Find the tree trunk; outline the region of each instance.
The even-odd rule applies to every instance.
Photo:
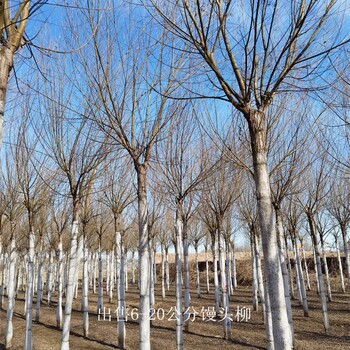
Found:
[[[230,314],[230,309],[229,298],[228,291],[229,293],[226,277],[225,262],[225,258],[224,254],[225,250],[225,241],[223,233],[221,227],[222,227],[220,222],[218,225],[218,244],[219,252],[220,268],[221,284],[222,300],[222,304],[225,316]],[[229,316],[223,321],[224,333],[224,338],[227,340],[231,340],[231,321]]]
[[[162,243],[161,245],[161,288],[162,300],[166,299],[165,298],[165,258],[164,247]]]
[[[121,238],[120,248],[120,281],[119,290],[118,297],[119,295],[118,304],[118,348],[125,349],[125,340],[126,336],[125,331],[126,313],[125,294],[125,256],[123,244],[123,238]]]
[[[38,262],[37,283],[37,291],[36,310],[35,321],[39,323],[40,317],[40,309],[43,292],[43,265],[42,246],[43,242],[42,241],[42,237],[40,237],[40,241],[38,255]]]
[[[288,315],[285,301],[283,281],[279,257],[274,217],[273,212],[270,183],[267,160],[265,116],[263,112],[251,110],[245,116],[248,121],[250,135],[253,160],[254,175],[257,199],[257,203],[262,240],[264,260],[264,271],[267,277],[273,328],[274,342],[275,349],[291,350],[293,342],[288,320]]]
[[[257,282],[260,300],[262,308],[263,321],[265,324],[266,320],[266,315],[265,308],[266,310],[265,295],[264,282],[262,272],[261,260],[260,253],[260,242],[259,238],[257,234],[254,234],[255,240],[254,249],[255,247],[255,262],[256,266]]]
[[[200,298],[201,298],[200,280],[199,262],[198,253],[198,243],[196,243],[195,246],[195,256],[196,274],[196,287],[197,297]]]
[[[2,144],[3,129],[4,115],[5,107],[6,93],[8,82],[9,74],[13,66],[13,62],[14,56],[13,50],[9,49],[6,45],[1,45],[0,50],[0,148]]]
[[[138,201],[139,235],[139,266],[140,290],[139,316],[140,338],[140,350],[150,350],[150,322],[149,307],[150,303],[149,286],[149,278],[150,274],[149,267],[148,222],[147,196],[146,187],[146,165],[139,165],[137,168],[137,175],[138,185],[137,189]]]
[[[165,247],[166,259],[166,284],[168,292],[170,288],[170,278],[169,261],[169,256],[168,252],[169,248],[168,246]]]
[[[58,292],[57,301],[56,320],[56,324],[57,328],[61,328],[62,324],[62,304],[63,284],[63,254],[62,239],[61,234],[59,238],[58,249]]]
[[[276,220],[278,239],[279,250],[281,267],[283,280],[284,289],[285,301],[287,312],[288,320],[292,336],[292,340],[294,343],[294,330],[292,316],[292,311],[290,295],[290,289],[288,281],[288,275],[286,263],[285,258],[285,249],[284,245],[285,239],[284,230],[282,220],[282,214],[279,208],[276,208]]]
[[[53,289],[53,270],[54,266],[53,261],[53,252],[54,251],[50,250],[49,257],[49,263],[47,277],[47,283],[46,287],[47,295],[47,299],[49,306],[51,303],[51,301]]]
[[[102,238],[100,235],[99,250],[98,269],[98,295],[97,308],[97,312],[102,312],[104,304],[103,301],[103,270],[102,251],[102,246],[101,248],[102,242]]]
[[[344,293],[345,291],[345,286],[343,270],[341,258],[338,241],[338,237],[336,235],[335,240],[336,247],[337,253],[337,257],[339,268],[340,280],[341,284],[341,288]]]
[[[290,297],[293,299],[295,299],[294,287],[293,280],[293,274],[292,270],[291,263],[288,246],[287,236],[285,235],[284,241],[285,243],[286,252],[287,262],[288,274],[290,290]]]
[[[12,347],[13,329],[13,321],[12,323],[15,300],[14,296],[15,288],[15,273],[17,254],[16,250],[16,246],[14,237],[12,237],[10,245],[9,258],[9,276],[7,288],[8,299],[7,304],[6,322],[5,339],[5,345],[6,349]]]
[[[113,297],[114,284],[115,266],[115,260],[114,249],[114,245],[113,247],[110,254],[110,268],[109,287],[109,303],[112,303]]]
[[[89,253],[86,242],[86,237],[84,232],[83,243],[83,273],[82,294],[82,307],[81,307],[83,314],[83,333],[84,337],[87,337],[89,333],[89,305],[88,301],[89,283],[88,262]]]
[[[131,281],[134,286],[135,282],[135,253],[136,252],[132,251],[132,255],[131,268],[132,277]]]
[[[35,241],[34,230],[31,224],[30,226],[29,240],[28,259],[28,269],[26,295],[26,326],[25,339],[24,350],[32,350],[32,306],[33,302],[34,282],[34,267],[35,245]]]
[[[231,260],[232,278],[232,284],[233,290],[236,290],[237,288],[237,274],[236,261],[235,252],[235,248],[234,244],[231,244]]]
[[[73,212],[73,220],[70,241],[70,249],[69,256],[68,271],[66,293],[66,300],[64,312],[64,316],[62,333],[61,346],[61,350],[69,350],[69,345],[70,325],[71,319],[74,294],[76,273],[78,257],[78,244],[77,240],[78,236],[78,225],[79,227],[78,218],[78,214]]]
[[[324,324],[325,333],[327,334],[329,330],[330,325],[329,324],[329,320],[328,315],[326,298],[324,288],[323,276],[322,271],[320,253],[318,247],[318,245],[316,235],[316,226],[313,215],[311,213],[307,213],[308,221],[309,221],[310,231],[314,247],[315,256],[316,258],[316,262],[317,278],[319,282],[319,295],[320,293],[322,311]]]
[[[175,260],[176,268],[176,277],[175,281],[176,289],[176,306],[175,310],[176,324],[176,350],[183,350],[184,346],[183,341],[183,333],[182,329],[183,325],[182,300],[182,263],[181,259],[182,245],[182,210],[182,204],[180,200],[177,204],[176,217],[176,226],[175,224],[176,238]]]
[[[307,262],[306,260],[304,246],[302,240],[301,242],[302,258],[303,259],[304,267],[305,272],[306,276],[307,290],[310,291],[311,289],[310,278],[308,268]]]
[[[252,277],[252,301],[253,309],[254,311],[258,311],[258,292],[257,273],[256,254],[255,243],[255,239],[252,235],[252,232],[251,234],[251,257]]]
[[[184,272],[184,310],[185,308],[184,315],[184,329],[187,333],[189,331],[190,305],[190,296],[189,275],[189,255],[188,250],[189,246],[187,234],[187,222],[183,222],[183,238]]]
[[[206,288],[207,294],[209,294],[210,288],[209,270],[208,251],[208,243],[206,242],[205,248],[205,252],[206,268]]]
[[[303,275],[303,272],[301,263],[300,259],[297,245],[295,245],[295,259],[296,271],[298,271],[299,283],[302,300],[302,302],[304,314],[305,317],[309,317],[308,307],[308,303],[306,293]]]
[[[347,278],[347,290],[350,291],[350,254],[349,247],[347,239],[347,233],[346,226],[345,224],[341,224],[341,231],[343,242],[344,247],[344,251],[346,259]]]

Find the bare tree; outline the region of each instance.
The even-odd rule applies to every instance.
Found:
[[[227,101],[242,114],[249,128],[260,223],[263,244],[265,268],[270,298],[274,333],[275,349],[290,349],[292,345],[292,336],[290,330],[284,297],[284,290],[278,254],[275,224],[272,206],[267,154],[267,119],[266,112],[278,93],[295,90],[291,88],[297,80],[299,86],[306,87],[312,78],[317,77],[318,69],[332,50],[342,44],[341,40],[330,38],[329,25],[335,24],[331,22],[331,13],[338,11],[338,3],[333,0],[322,2],[311,0],[293,3],[288,8],[278,1],[267,1],[255,0],[250,2],[222,1],[211,2],[182,0],[174,2],[161,0],[152,0],[151,4],[141,1],[147,9],[158,12],[157,19],[163,22],[187,47],[187,51],[192,58],[191,63],[198,62],[199,74],[207,79],[197,90],[193,91],[193,97],[211,97]]]

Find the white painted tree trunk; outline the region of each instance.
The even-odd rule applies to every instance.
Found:
[[[184,233],[183,231],[184,236],[183,241],[183,246],[184,268],[184,329],[187,333],[189,331],[190,307],[190,296],[189,275],[189,257],[188,252],[189,244],[187,236],[187,224],[183,224]]]
[[[229,293],[228,284],[226,278],[225,251],[225,241],[223,233],[220,226],[218,230],[218,246],[219,254],[220,268],[221,284],[221,288],[222,304],[225,315],[230,315]],[[231,322],[229,317],[223,322],[224,334],[224,338],[227,340],[231,340]]]
[[[111,249],[110,262],[110,269],[109,288],[109,303],[112,303],[113,299],[114,282],[115,268],[115,260],[114,249],[114,245],[112,251]]]
[[[317,289],[317,293],[320,294],[320,288],[318,275],[317,264],[316,252],[314,248],[313,253],[314,262],[315,276]]]
[[[254,311],[258,311],[258,289],[257,270],[257,264],[256,259],[257,261],[256,255],[255,242],[255,238],[251,237],[251,256],[252,276],[252,301],[253,309]]]
[[[10,244],[9,259],[9,276],[7,288],[7,292],[8,296],[7,301],[6,326],[5,333],[5,345],[6,349],[12,347],[13,331],[13,314],[15,302],[14,291],[15,293],[15,276],[16,262],[17,256],[15,238],[13,237]]]
[[[288,274],[285,257],[286,253],[285,252],[285,245],[284,247],[285,238],[283,225],[282,218],[282,214],[278,208],[276,211],[276,219],[279,248],[280,260],[282,275],[283,280],[284,290],[285,301],[288,319],[292,340],[294,343],[294,330],[292,316],[292,311],[290,295],[290,289],[288,281]]]
[[[153,243],[153,239],[151,236],[149,239],[149,273],[150,271],[149,280],[149,286],[150,302],[149,309],[152,310],[155,302],[154,287],[154,280],[153,261],[153,248],[152,250]]]
[[[49,262],[47,278],[47,285],[46,283],[47,290],[46,288],[47,295],[47,299],[49,306],[51,303],[53,288],[53,272],[54,267],[53,260],[53,252],[54,251],[50,250],[49,257]]]
[[[274,341],[273,329],[272,318],[269,294],[268,295],[267,281],[265,277],[264,280],[264,293],[266,297],[265,298],[265,308],[266,316],[265,315],[266,322],[265,322],[267,341],[267,350],[275,350]]]
[[[235,249],[234,244],[231,244],[231,260],[232,278],[232,284],[233,290],[236,290],[238,285],[237,284],[237,271],[236,262]]]
[[[337,255],[338,264],[339,268],[339,273],[340,277],[341,287],[342,291],[345,292],[345,286],[343,270],[341,258],[339,246],[337,237],[336,236],[335,240]]]
[[[306,278],[306,283],[308,292],[309,291],[311,290],[310,278],[308,269],[307,260],[306,260],[304,247],[302,242],[301,241],[301,246],[302,256],[304,267]]]
[[[33,302],[34,284],[34,261],[35,251],[34,249],[35,245],[35,241],[34,230],[31,228],[29,235],[28,263],[28,269],[26,295],[26,324],[25,339],[24,350],[32,350],[32,306]]]
[[[295,275],[296,283],[297,295],[298,301],[300,305],[303,305],[302,299],[302,295],[300,282],[300,278],[299,269],[298,270],[296,263],[295,265]],[[295,262],[296,260],[296,254],[295,256]],[[295,249],[297,249],[296,247]]]
[[[200,278],[199,263],[198,248],[198,244],[195,244],[195,259],[196,277],[196,287],[197,297],[200,298],[201,298]]]
[[[205,248],[205,252],[206,268],[206,289],[208,295],[210,291],[210,285],[209,272],[209,268],[208,251],[208,242],[206,242]]]
[[[183,321],[182,298],[182,261],[181,257],[182,247],[182,231],[181,208],[181,203],[178,203],[178,207],[176,213],[176,223],[175,227],[176,235],[175,259],[176,269],[176,276],[175,280],[176,288],[176,306],[175,310],[176,324],[176,350],[184,350],[183,335]]]
[[[165,267],[166,269],[166,283],[167,289],[169,292],[170,286],[170,275],[169,264],[169,260],[168,247],[165,247],[166,259]]]
[[[98,293],[97,308],[97,312],[102,312],[103,310],[104,303],[103,302],[103,266],[102,255],[101,238],[100,240],[98,253],[99,251],[98,258]]]
[[[140,339],[140,350],[150,350],[151,347],[150,342],[150,320],[149,307],[150,303],[149,286],[149,278],[150,274],[149,265],[149,246],[148,242],[149,238],[148,231],[148,214],[147,203],[146,180],[146,166],[142,165],[138,165],[137,173],[138,183],[137,190],[138,188],[138,207],[139,229],[139,268],[140,292],[139,315]]]
[[[309,317],[308,304],[305,286],[304,281],[303,272],[299,254],[297,246],[295,244],[295,259],[296,271],[298,271],[299,283],[301,293],[303,309],[305,318],[306,317]]]
[[[93,294],[96,294],[97,284],[97,274],[98,268],[97,270],[98,265],[97,260],[98,255],[95,251],[93,259]]]
[[[307,215],[310,227],[310,231],[314,247],[314,252],[316,259],[316,265],[317,275],[319,283],[319,292],[321,301],[321,305],[323,317],[325,333],[327,334],[329,331],[330,326],[329,324],[329,320],[327,306],[326,298],[324,288],[323,276],[322,271],[320,253],[319,251],[318,244],[316,236],[316,225],[313,218],[312,214],[307,213]]]
[[[128,290],[128,257],[127,252],[125,249],[124,256],[124,261],[125,259],[124,263],[125,279],[125,292],[129,291]]]
[[[121,267],[121,253],[122,255],[121,248],[121,233],[118,231],[116,231],[115,236],[116,257],[116,290],[117,296],[116,294],[117,304],[120,299],[120,295]],[[118,306],[119,308],[119,303]]]
[[[86,242],[86,237],[83,237],[83,272],[82,293],[82,302],[81,309],[83,313],[83,334],[86,338],[89,334],[89,304],[88,300],[89,286],[89,278],[88,263],[89,253],[88,248]]]
[[[165,300],[166,293],[165,290],[165,256],[164,247],[162,243],[161,246],[161,288],[162,300]]]
[[[341,231],[343,242],[344,250],[346,261],[347,279],[347,290],[350,291],[350,253],[349,244],[347,238],[347,228],[345,224],[341,224],[340,227],[341,227]]]
[[[215,293],[214,291],[215,299],[215,309],[216,317],[220,316],[219,315],[220,309],[220,301],[219,284],[218,273],[217,258],[217,254],[216,241],[215,237],[211,237],[213,238],[212,247],[213,264],[214,282],[214,287]]]
[[[287,264],[288,274],[290,291],[290,295],[291,299],[295,299],[294,285],[293,280],[293,274],[291,265],[291,261],[289,252],[288,245],[287,237],[286,235],[284,240],[285,244],[286,252]]]
[[[110,253],[108,250],[106,253],[106,295],[110,296],[109,295],[110,281]]]
[[[263,321],[265,324],[266,320],[266,315],[265,308],[266,310],[265,295],[264,282],[262,272],[261,260],[260,251],[260,243],[259,238],[257,234],[254,235],[255,239],[255,246],[254,244],[255,252],[255,263],[256,265],[257,283],[259,293],[260,301],[262,308]]]
[[[40,318],[40,309],[43,292],[43,259],[41,249],[40,247],[40,250],[38,254],[38,261],[37,282],[37,291],[36,310],[35,321],[38,322],[39,322]]]
[[[57,299],[56,320],[56,324],[57,328],[61,328],[62,326],[62,316],[63,312],[62,307],[63,284],[63,254],[62,237],[60,236],[57,250],[58,252],[58,269],[57,267],[58,273],[58,292]]]
[[[136,280],[135,277],[135,253],[136,252],[132,251],[131,269],[132,276],[131,280],[133,285],[134,285]]]
[[[61,344],[60,350],[69,350],[70,323],[71,321],[73,301],[75,288],[76,273],[78,257],[78,244],[77,240],[78,236],[78,221],[74,220],[72,224],[71,236],[70,241],[70,247],[68,269],[67,283],[66,292],[66,301],[65,305],[64,314]]]
[[[118,306],[119,313],[118,316],[118,347],[124,350],[125,346],[126,333],[125,330],[126,315],[125,292],[125,254],[123,244],[121,240],[120,259],[120,282],[119,289],[118,297],[119,295]]]
[[[322,256],[323,262],[326,278],[327,296],[328,301],[331,302],[332,302],[332,294],[330,281],[328,268],[326,256],[324,249],[324,247],[322,247]]]

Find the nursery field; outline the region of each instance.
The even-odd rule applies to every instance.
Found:
[[[191,302],[189,332],[185,332],[184,339],[185,349],[265,349],[266,344],[265,327],[263,323],[261,310],[255,311],[251,310],[251,288],[249,284],[249,260],[239,261],[238,270],[247,271],[245,275],[239,274],[241,284],[231,297],[232,341],[223,340],[223,332],[222,317],[216,320],[210,317],[210,311],[214,306],[214,291],[212,287],[208,295],[203,284],[201,298],[196,296],[194,283],[191,284]],[[331,328],[330,334],[324,335],[319,296],[314,290],[308,292],[309,309],[310,317],[304,317],[302,308],[298,304],[298,300],[293,300],[293,320],[295,332],[295,349],[313,349],[317,350],[330,349],[334,350],[348,349],[350,345],[350,294],[340,292],[338,287],[339,282],[337,277],[332,277],[333,291],[333,301],[328,304]],[[97,313],[97,296],[90,293],[90,329],[88,337],[83,337],[82,316],[80,309],[80,294],[74,301],[74,309],[71,326],[70,348],[79,350],[92,349],[117,349],[117,336],[116,307],[115,303],[107,303],[108,299],[105,295],[105,313]],[[175,288],[172,283],[164,301],[161,300],[160,281],[157,282],[155,291],[156,311],[153,316],[151,331],[151,339],[152,349],[175,349],[176,339],[174,310],[175,304]],[[60,347],[61,331],[56,328],[55,322],[55,297],[51,305],[48,305],[44,296],[40,322],[33,321],[33,350],[58,350]],[[126,349],[138,349],[138,334],[137,311],[139,296],[137,286],[129,283],[126,299],[128,318],[126,325]],[[14,337],[12,349],[16,350],[23,349],[25,328],[25,320],[23,315],[24,305],[24,295],[21,291],[16,301],[14,319]],[[6,312],[2,310],[0,314],[1,337],[0,344],[0,349],[4,349],[4,336]]]

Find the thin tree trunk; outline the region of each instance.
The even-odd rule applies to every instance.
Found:
[[[224,251],[225,253],[225,241],[223,233],[221,227],[221,223],[218,226],[218,244],[219,252],[220,268],[221,282],[222,302],[224,314],[226,318],[223,323],[224,329],[224,338],[227,340],[231,340],[231,318],[226,316],[230,314],[230,307],[228,291],[229,292],[226,276],[225,261]]]
[[[289,252],[288,245],[287,236],[285,235],[284,239],[286,250],[287,262],[288,274],[290,290],[290,295],[292,299],[295,299],[294,287],[293,278],[293,274],[291,265],[291,261]]]
[[[109,288],[109,303],[112,303],[113,297],[114,284],[115,266],[115,261],[114,248],[114,244],[113,247],[111,251],[110,260],[110,269]]]
[[[150,322],[149,307],[150,303],[149,286],[149,278],[150,274],[149,267],[148,222],[147,197],[146,186],[146,165],[139,165],[137,168],[138,190],[138,206],[139,228],[139,266],[140,290],[139,316],[140,338],[140,350],[150,350]]]
[[[307,214],[307,215],[310,227],[310,231],[314,247],[314,249],[316,260],[316,265],[317,275],[319,282],[319,286],[321,302],[322,311],[324,324],[325,333],[327,334],[329,331],[329,327],[330,329],[328,314],[326,298],[324,288],[323,276],[322,271],[320,253],[318,247],[318,245],[316,235],[316,226],[312,214],[308,213]]]
[[[341,224],[340,226],[341,228],[341,232],[343,241],[344,251],[346,259],[347,281],[347,290],[350,291],[350,253],[349,244],[347,240],[347,228],[345,224]]]
[[[256,259],[257,261],[256,253],[255,244],[255,239],[252,235],[252,232],[251,235],[251,255],[252,275],[252,301],[253,309],[254,311],[258,311],[258,290],[257,271],[257,266]]]
[[[232,279],[232,284],[233,290],[236,290],[237,288],[237,273],[236,262],[235,251],[235,247],[233,243],[231,243],[231,259]]]
[[[208,243],[206,243],[205,248],[205,252],[206,268],[206,286],[207,294],[209,294],[210,288],[209,270],[208,251]]]
[[[184,315],[184,329],[187,333],[189,331],[190,305],[190,296],[189,275],[189,261],[188,248],[189,246],[187,234],[187,224],[188,223],[184,222],[183,227],[183,244],[184,266],[184,310],[185,308]]]
[[[195,246],[195,256],[196,274],[196,285],[197,297],[200,298],[201,298],[200,280],[199,262],[198,253],[198,243],[196,243]]]
[[[341,288],[344,293],[345,291],[345,286],[343,270],[341,258],[338,241],[338,237],[336,235],[335,237],[335,241],[337,253],[337,258],[339,267],[339,271],[341,284]]]
[[[131,266],[131,270],[132,276],[131,281],[134,286],[135,282],[135,253],[136,252],[132,251],[132,257]]]
[[[6,349],[12,347],[13,329],[13,321],[12,323],[15,300],[14,296],[15,288],[15,274],[17,254],[16,249],[15,239],[16,238],[12,237],[10,245],[9,258],[9,276],[7,288],[8,299],[7,304],[6,322],[5,339],[5,345]]]
[[[89,305],[88,301],[89,283],[88,262],[89,252],[87,247],[86,240],[85,232],[84,231],[83,240],[83,273],[82,294],[82,307],[81,307],[83,314],[83,333],[84,337],[87,337],[89,333]]]
[[[70,327],[74,294],[76,273],[78,256],[78,244],[77,240],[78,236],[78,226],[79,224],[77,220],[78,219],[77,214],[73,215],[73,219],[70,242],[70,251],[69,256],[68,271],[66,293],[66,300],[64,312],[64,316],[62,333],[61,346],[61,350],[69,350],[69,343]]]
[[[176,216],[176,226],[175,224],[176,238],[175,260],[176,268],[176,277],[175,281],[176,289],[176,307],[175,311],[176,321],[176,350],[184,350],[183,337],[183,324],[182,301],[182,263],[181,259],[182,245],[182,222],[181,217],[182,205],[179,201],[177,205]]]
[[[305,252],[302,240],[301,242],[302,258],[303,259],[304,267],[305,272],[306,276],[307,290],[310,291],[311,289],[310,278],[309,274],[308,267],[305,255]]]
[[[164,247],[162,243],[161,245],[161,286],[162,300],[166,299],[165,298],[165,258]]]
[[[322,248],[322,258],[325,272],[326,278],[327,296],[328,301],[331,302],[332,302],[332,297],[331,286],[330,281],[328,268],[326,256],[323,245]]]
[[[166,259],[166,284],[168,292],[170,288],[170,278],[169,261],[169,256],[168,251],[169,247],[167,246],[165,247]]]
[[[35,239],[33,227],[30,225],[29,241],[28,258],[28,269],[26,295],[26,326],[25,339],[24,350],[32,350],[32,306],[33,302],[34,282],[34,263],[35,249],[34,251],[35,243]]]
[[[62,239],[61,234],[59,238],[58,249],[58,269],[57,267],[58,273],[58,294],[57,299],[56,320],[56,324],[57,328],[61,328],[62,326],[62,312],[63,314],[62,305],[63,284],[63,256]]]
[[[123,238],[121,238],[120,249],[120,281],[119,290],[118,297],[119,295],[118,306],[118,347],[124,350],[125,346],[125,340],[126,336],[125,331],[126,313],[125,296],[125,256],[123,244]]]
[[[101,312],[103,309],[104,304],[103,301],[103,270],[102,251],[102,246],[101,248],[102,242],[102,238],[100,235],[99,247],[99,251],[98,258],[99,256],[98,263],[98,295],[97,308],[97,312]]]
[[[220,302],[219,283],[218,275],[217,256],[217,252],[215,235],[213,235],[212,238],[212,251],[213,263],[214,283],[214,287],[215,293],[214,291],[215,299],[215,311],[217,319],[219,317],[220,307]]]
[[[35,318],[36,322],[39,322],[40,318],[40,309],[43,292],[43,265],[42,246],[43,242],[42,241],[42,237],[40,237],[39,251],[38,254],[38,262],[37,283],[37,292],[36,309],[36,313]]]
[[[255,251],[255,260],[256,266],[257,282],[260,300],[262,308],[263,322],[265,323],[266,321],[266,317],[265,319],[266,314],[265,309],[266,308],[265,297],[264,281],[263,279],[261,262],[260,249],[260,243],[259,238],[257,234],[254,235],[255,239],[255,246],[254,244]]]

